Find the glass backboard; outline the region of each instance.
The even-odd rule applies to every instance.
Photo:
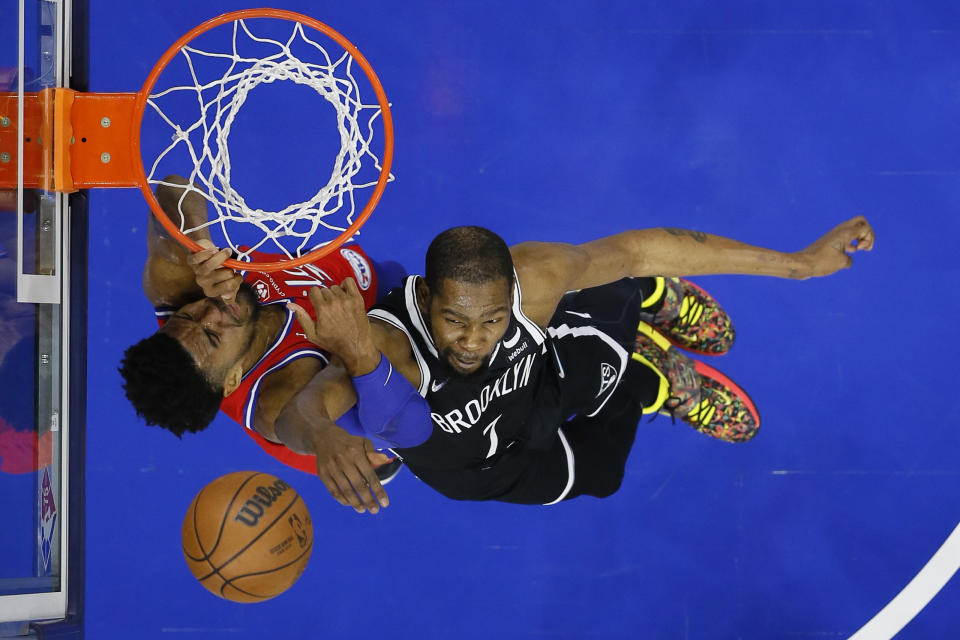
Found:
[[[82,468],[82,455],[71,455],[71,441],[82,446],[82,413],[71,399],[82,399],[84,351],[78,350],[83,338],[71,342],[72,328],[85,325],[85,297],[75,296],[86,276],[81,269],[77,283],[70,278],[71,260],[85,256],[86,215],[83,195],[68,196],[47,190],[50,165],[43,151],[50,147],[52,134],[43,115],[44,89],[71,85],[72,36],[75,5],[68,0],[5,0],[0,43],[0,509],[4,514],[0,544],[0,636],[21,634],[23,629],[42,635],[32,621],[65,619],[77,608],[70,603],[72,567],[71,531],[77,531],[83,513],[71,514],[71,504],[81,497],[82,482],[71,483],[71,474]],[[71,380],[71,371],[76,371],[78,380]]]

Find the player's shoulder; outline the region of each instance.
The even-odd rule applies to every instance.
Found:
[[[375,274],[372,261],[359,244],[351,244],[338,248],[310,263],[316,267],[330,271],[339,282],[348,277],[353,277],[361,291],[365,291],[375,284]]]
[[[378,309],[389,310],[392,312],[401,312],[406,316],[407,304],[407,298],[413,295],[418,281],[422,280],[422,276],[416,275],[405,275],[396,286],[380,296],[373,307],[373,309]]]
[[[424,374],[417,361],[418,357],[415,353],[412,335],[406,329],[384,320],[371,315],[371,328],[374,341],[381,353],[385,355],[391,364],[417,389],[421,386]]]
[[[359,245],[354,244],[338,248],[337,253],[340,260],[345,262],[353,272],[354,279],[361,290],[367,290],[374,284],[374,270],[371,260]]]
[[[575,271],[584,268],[589,260],[589,256],[581,246],[558,242],[529,241],[513,245],[510,249],[515,269],[520,277],[526,274],[553,276]]]
[[[513,267],[517,274],[517,279],[525,295],[536,296],[542,291],[552,297],[558,287],[563,289],[562,293],[566,291],[566,286],[575,274],[584,272],[591,259],[581,247],[563,242],[524,242],[510,247],[510,253],[513,258]]]
[[[293,359],[279,367],[274,368],[263,376],[260,383],[260,400],[263,401],[265,396],[270,396],[278,392],[294,392],[305,386],[314,375],[325,367],[327,360],[316,357],[303,357],[301,358]]]
[[[305,357],[293,360],[266,373],[260,380],[253,412],[252,428],[270,441],[276,442],[276,435],[273,430],[274,421],[284,407],[297,392],[307,385],[314,376],[325,367],[326,361],[315,357]]]
[[[390,357],[394,355],[403,356],[412,356],[409,337],[409,329],[403,324],[397,324],[392,317],[374,313],[369,315],[370,324],[374,340],[380,350]]]
[[[564,243],[546,242],[526,242],[511,247],[518,284],[522,294],[522,305],[524,313],[537,324],[542,327],[550,320],[557,304],[564,293],[569,290],[577,275],[586,270],[589,264],[589,257],[581,247]]]
[[[372,304],[376,295],[377,277],[373,266],[373,262],[359,245],[351,245],[347,247],[340,247],[325,255],[305,264],[270,273],[261,273],[251,270],[243,273],[244,278],[255,290],[261,303],[265,303],[283,298],[306,298],[306,293],[311,286],[319,286],[328,287],[341,284],[347,277],[353,277],[367,305]],[[276,261],[283,258],[280,256],[252,251],[249,256],[256,261]]]

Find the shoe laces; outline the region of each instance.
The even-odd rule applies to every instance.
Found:
[[[679,305],[679,311],[676,317],[669,323],[671,327],[686,328],[697,322],[702,315],[705,309],[705,305],[697,296],[684,292]]]
[[[683,402],[683,399],[675,395],[671,395],[664,401],[659,409],[655,411],[647,423],[651,423],[660,415],[664,412],[670,417],[672,426],[676,426],[676,414],[679,407]]]
[[[700,402],[687,414],[687,418],[693,423],[706,427],[710,423],[717,412],[717,406],[707,398],[702,397]]]

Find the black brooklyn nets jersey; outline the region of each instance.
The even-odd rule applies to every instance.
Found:
[[[451,498],[479,500],[496,499],[514,488],[529,465],[528,454],[557,450],[561,461],[559,473],[572,476],[572,457],[560,427],[572,414],[598,413],[617,385],[629,359],[627,351],[606,335],[592,327],[589,313],[563,312],[563,304],[547,333],[523,314],[520,288],[515,283],[512,309],[507,329],[492,353],[485,376],[464,380],[450,374],[450,366],[442,364],[427,323],[417,306],[416,287],[419,276],[410,276],[371,310],[369,316],[387,323],[407,334],[422,379],[418,390],[430,406],[433,430],[429,439],[419,446],[394,450],[423,482]],[[556,495],[573,481],[563,477]]]

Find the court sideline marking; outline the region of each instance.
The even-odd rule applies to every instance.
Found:
[[[960,568],[960,522],[943,544],[920,571],[897,596],[851,637],[848,640],[889,640],[902,630],[937,594]]]

